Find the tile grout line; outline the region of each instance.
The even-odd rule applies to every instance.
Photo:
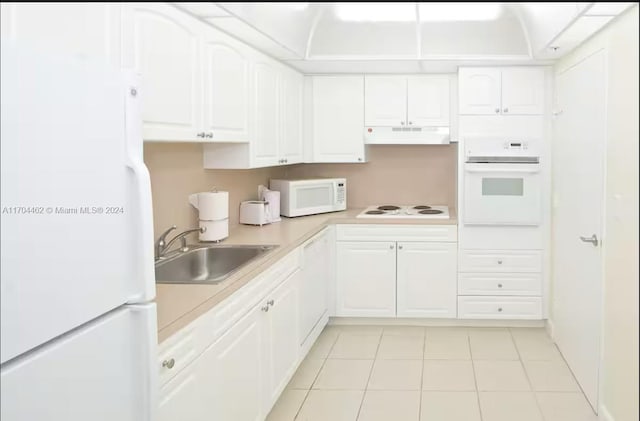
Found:
[[[468,348],[469,346],[469,351],[472,368],[474,378],[474,382],[476,390],[477,403],[480,417],[480,421],[483,421],[483,417],[482,408],[480,402],[480,393],[479,388],[477,383],[477,379],[473,354],[469,332],[470,331],[466,330],[467,342]]]
[[[425,355],[426,349],[427,333],[427,329],[425,326],[423,333],[424,335],[422,351],[422,365],[421,378],[419,396],[419,405],[418,420],[422,420],[422,408],[424,380]]]
[[[544,416],[538,398],[537,393],[534,388],[523,360],[519,349],[511,328],[508,328],[508,331],[514,346],[518,355],[518,359],[527,379],[527,381],[530,387],[531,393],[533,393],[536,404],[540,417],[540,419],[544,421]]]
[[[366,382],[358,412],[354,421],[356,421],[359,419],[361,411],[368,389],[368,385],[374,368],[381,343],[384,333],[384,326],[380,335],[380,336],[376,349],[376,350],[370,371]]]
[[[327,360],[341,333],[342,332],[338,332],[332,344],[328,351],[326,358],[323,359],[323,362],[306,392],[305,396],[293,419],[295,421],[303,408],[306,401],[310,394],[311,390],[313,390],[313,386],[315,383]],[[322,331],[316,340],[316,342],[311,346],[315,345],[322,334]],[[306,360],[306,355],[305,358]]]

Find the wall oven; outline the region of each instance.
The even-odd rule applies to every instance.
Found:
[[[464,183],[463,223],[469,225],[511,225],[536,226],[541,223],[541,214],[542,187],[539,140],[507,140],[488,138],[471,138],[465,140]]]

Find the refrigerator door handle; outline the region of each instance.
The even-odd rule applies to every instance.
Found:
[[[138,279],[140,286],[135,289],[136,293],[129,298],[128,303],[138,303],[153,300],[155,296],[155,275],[153,242],[154,244],[153,229],[153,213],[150,178],[148,170],[143,161],[143,145],[141,121],[141,112],[139,82],[139,77],[130,70],[126,75],[127,82],[126,103],[126,146],[127,166],[133,171],[136,184],[136,196],[138,205],[136,225],[139,229],[136,246],[139,255],[133,257],[139,268]]]

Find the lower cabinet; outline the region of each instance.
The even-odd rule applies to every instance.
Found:
[[[296,370],[299,356],[298,325],[298,312],[297,287],[302,272],[299,269],[269,295],[261,309],[267,310],[267,314],[263,317],[267,341],[266,352],[262,355],[266,357],[264,366],[266,370],[264,400],[265,415],[275,402]]]
[[[337,241],[337,299],[336,316],[359,317],[411,317],[456,318],[457,282],[457,248],[454,242],[441,242]]]
[[[297,287],[301,271],[297,269],[273,288],[241,318],[160,389],[159,421],[190,421],[259,421],[264,419],[295,371],[300,360],[298,334],[298,312]],[[180,361],[184,357],[179,352],[164,361]],[[203,323],[199,326],[210,330],[211,324]]]
[[[457,261],[457,243],[402,242],[398,243],[397,260],[397,317],[406,317],[456,318],[456,306],[457,288],[456,283]]]
[[[264,312],[261,304],[253,309],[204,352],[193,364],[198,377],[202,395],[202,399],[198,406],[206,407],[210,420],[257,421],[262,420],[262,397],[264,380],[267,371],[264,365],[263,353],[268,349],[264,326]]]
[[[316,325],[328,309],[328,288],[331,272],[329,232],[328,228],[306,242],[302,247],[302,274],[299,285],[299,334],[298,338],[301,344],[305,342]]]
[[[336,316],[371,317],[395,317],[396,313],[396,242],[338,242],[336,255],[337,275],[337,291]]]

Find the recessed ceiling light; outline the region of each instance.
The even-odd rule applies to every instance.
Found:
[[[338,3],[335,7],[335,11],[338,18],[343,21],[364,22],[403,22],[416,21],[416,10],[415,3]]]
[[[500,3],[477,2],[478,3],[460,3],[456,2],[446,3],[440,3],[435,2],[431,3],[419,3],[420,21],[475,21],[494,20],[498,18],[502,11],[502,7]]]

